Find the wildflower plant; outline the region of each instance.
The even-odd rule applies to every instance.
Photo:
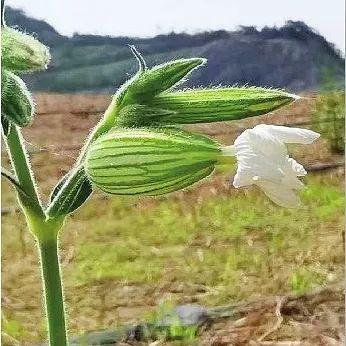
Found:
[[[340,84],[336,78],[336,72],[330,68],[326,68],[322,70],[321,90],[316,99],[316,102],[313,113],[313,129],[321,133],[322,138],[326,139],[332,151],[336,153],[343,154],[345,150],[345,90],[340,85]]]
[[[21,128],[33,122],[34,102],[25,84],[18,75],[46,68],[49,61],[49,49],[31,36],[9,27],[2,20],[2,130],[13,172],[2,170],[2,175],[13,184],[29,229],[37,241],[42,271],[49,341],[52,346],[67,346],[65,313],[58,253],[58,238],[68,216],[83,205],[94,189],[100,189],[109,194],[126,195],[160,195],[188,187],[210,175],[216,166],[228,161],[238,161],[238,169],[234,183],[235,187],[253,184],[260,186],[270,199],[283,206],[296,207],[300,202],[295,192],[303,186],[296,176],[306,175],[304,168],[288,156],[284,143],[296,143],[309,144],[319,136],[312,131],[274,126],[260,125],[251,130],[246,130],[235,142],[233,146],[224,146],[205,136],[181,129],[179,125],[236,120],[267,113],[295,101],[297,96],[278,90],[250,87],[226,87],[175,91],[174,87],[186,79],[193,70],[204,65],[207,60],[199,58],[174,60],[148,69],[143,58],[134,47],[130,47],[139,64],[138,72],[115,93],[110,104],[102,117],[87,139],[74,166],[57,184],[46,202],[42,202],[37,190],[35,178],[21,133]]]

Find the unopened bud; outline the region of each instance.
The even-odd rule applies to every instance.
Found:
[[[3,27],[1,33],[1,45],[2,67],[10,71],[25,73],[45,69],[50,59],[50,56],[48,48],[32,36],[20,32],[20,31],[7,27]]]
[[[31,95],[22,79],[17,76],[11,72],[2,70],[1,87],[1,111],[3,116],[8,120],[16,124],[21,127],[28,125],[31,121],[33,117],[34,111],[34,104]]]
[[[121,92],[123,92],[122,106],[133,104],[145,104],[155,96],[171,88],[184,79],[193,69],[204,64],[206,60],[201,58],[194,58],[190,59],[182,59],[171,61],[167,63],[156,66],[150,69],[141,69],[133,79]]]
[[[292,102],[299,97],[282,91],[263,88],[251,87],[227,87],[225,88],[203,89],[195,89],[183,91],[165,93],[157,96],[149,103],[150,107],[165,109],[167,113],[160,118],[160,125],[203,123],[234,120],[265,114]]]

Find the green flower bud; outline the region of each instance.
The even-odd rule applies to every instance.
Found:
[[[85,161],[85,171],[90,181],[102,190],[110,194],[129,195],[141,194],[146,195],[159,195],[175,191],[189,186],[211,174],[221,153],[220,145],[212,140],[204,136],[175,129],[115,129],[100,137],[89,146]]]
[[[48,48],[37,40],[32,36],[20,32],[20,31],[7,27],[3,27],[1,33],[1,45],[2,67],[13,72],[19,72],[23,73],[45,69],[50,59],[50,56]]]
[[[154,121],[162,125],[204,123],[222,121],[226,121],[240,119],[265,114],[292,102],[299,97],[279,90],[254,87],[228,87],[230,88],[199,89],[165,93],[157,96],[150,101],[149,107],[163,109],[167,112],[165,113]]]
[[[175,60],[164,64],[158,65],[150,69],[146,69],[144,62],[137,51],[134,51],[140,61],[140,70],[135,77],[120,90],[119,94],[123,94],[121,104],[123,106],[134,104],[145,104],[155,96],[162,92],[171,88],[181,81],[194,69],[204,64],[206,60],[201,58],[183,59]]]
[[[45,211],[50,218],[58,216],[70,214],[84,204],[91,194],[92,190],[91,184],[87,178],[83,167],[77,167],[72,173],[70,172],[62,178],[54,188],[50,197],[50,203],[49,208]],[[64,185],[69,188],[62,189]]]
[[[33,117],[34,111],[34,104],[31,95],[22,79],[17,76],[11,72],[4,70],[2,71],[1,86],[1,110],[2,116],[6,117],[9,121],[14,123],[21,127],[28,125],[31,121]]]

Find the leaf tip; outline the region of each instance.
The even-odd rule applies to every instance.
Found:
[[[131,50],[132,54],[134,55],[138,62],[139,66],[139,71],[142,72],[146,70],[147,68],[146,63],[143,57],[139,51],[138,51],[134,45],[128,45]]]

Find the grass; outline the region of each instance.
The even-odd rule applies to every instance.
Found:
[[[290,292],[302,293],[325,284],[342,281],[344,256],[342,241],[344,198],[339,178],[327,173],[311,175],[307,181],[307,187],[302,194],[303,206],[300,210],[284,209],[273,205],[261,192],[254,188],[238,190],[228,188],[226,180],[217,176],[193,189],[157,199],[119,198],[110,198],[97,194],[80,210],[68,220],[65,231],[61,238],[63,270],[72,333],[105,328],[121,323],[140,319],[162,302],[169,300],[172,304],[194,302],[206,305],[224,304],[260,295],[281,294]],[[31,235],[27,233],[21,214],[3,216],[3,291],[8,303],[3,306],[5,316],[11,316],[3,326],[4,333],[20,341],[41,339],[45,329],[36,327],[42,323],[40,300],[40,283],[36,255]],[[3,184],[3,199],[8,207],[15,202],[7,184]],[[28,310],[31,317],[27,318]]]
[[[308,253],[314,246],[314,234],[320,225],[333,220],[343,209],[343,197],[336,187],[315,185],[313,179],[303,196],[305,207],[299,211],[282,209],[274,206],[261,195],[252,191],[241,192],[235,197],[231,195],[212,196],[199,203],[191,199],[174,201],[163,198],[153,208],[141,210],[132,205],[133,214],[126,206],[120,209],[119,200],[110,201],[106,208],[96,213],[92,202],[79,215],[81,219],[88,220],[93,233],[79,243],[76,259],[80,265],[75,268],[74,276],[80,285],[95,280],[114,278],[135,283],[155,282],[172,269],[180,268],[180,276],[184,277],[184,282],[188,281],[195,282],[196,277],[202,276],[199,280],[200,284],[216,286],[214,284],[229,285],[236,278],[240,279],[244,270],[257,276],[262,272],[267,270],[267,265],[279,255],[286,261],[293,259],[295,254],[303,250]]]
[[[168,341],[173,342],[173,345],[197,345],[198,340],[197,339],[198,327],[193,325],[183,326],[179,318],[174,311],[174,306],[169,302],[163,302],[152,312],[143,316],[143,320],[144,320],[150,325],[156,326],[155,332],[151,336],[149,329],[147,337],[149,341],[153,336],[157,339],[164,341]],[[164,321],[168,321],[169,319],[169,323],[165,323]]]
[[[18,343],[18,338],[25,338],[27,333],[26,329],[25,328],[21,323],[14,319],[10,317],[3,314],[2,317],[2,329],[4,334],[11,340]]]

